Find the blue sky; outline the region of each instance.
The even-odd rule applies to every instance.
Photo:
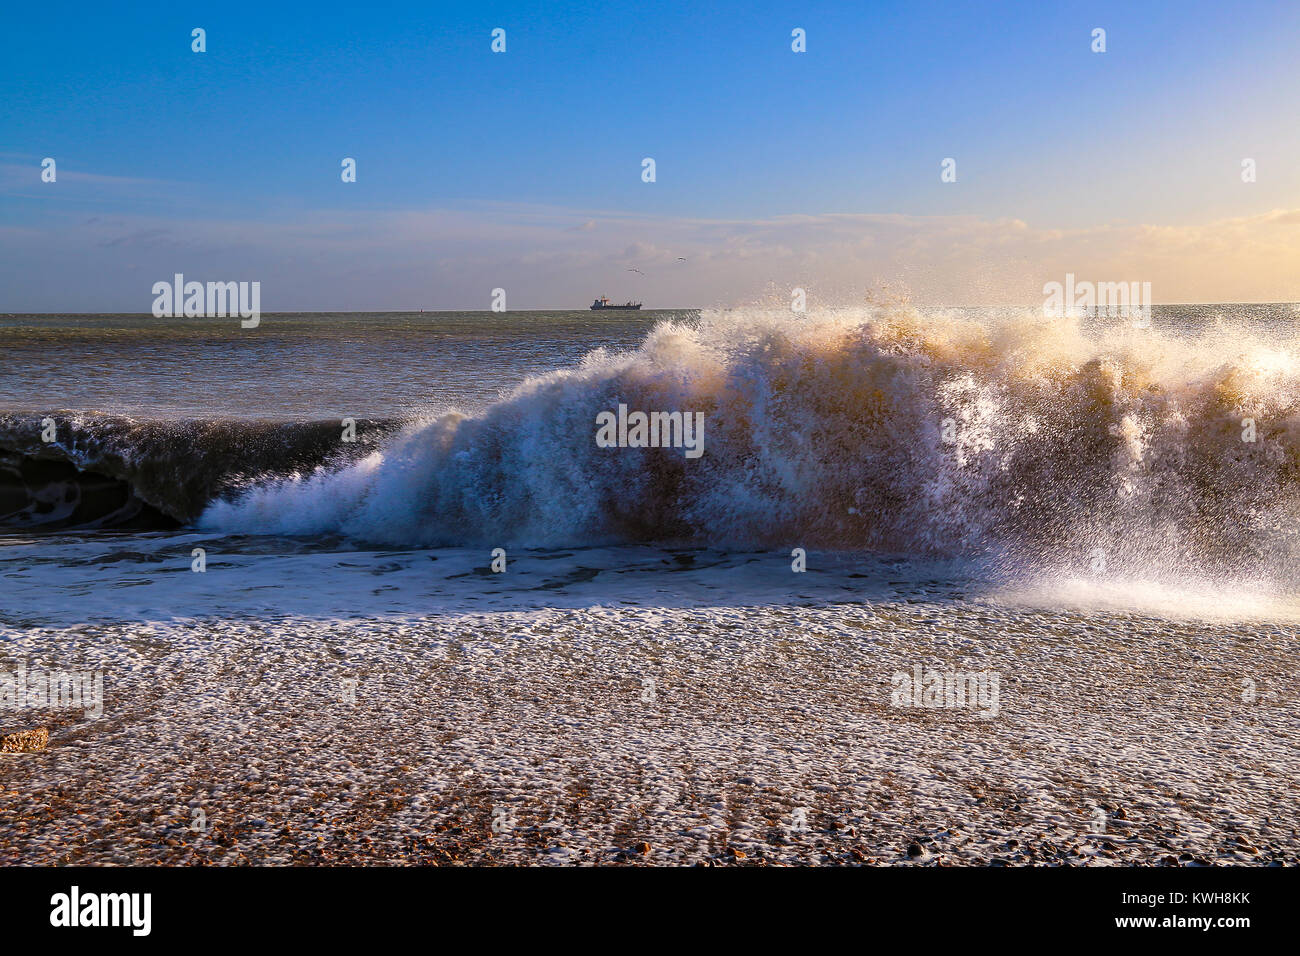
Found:
[[[1300,5],[1269,3],[1035,3],[484,4],[378,3],[346,7],[288,4],[11,5],[0,41],[0,246],[0,311],[133,308],[136,271],[219,268],[284,280],[270,299],[284,308],[327,308],[331,292],[355,307],[477,307],[482,283],[516,284],[522,308],[607,290],[627,265],[713,258],[715,279],[697,269],[627,293],[660,298],[666,307],[732,301],[798,279],[835,291],[902,274],[913,284],[953,269],[936,293],[965,301],[1021,295],[1018,277],[1002,292],[970,288],[958,240],[935,249],[933,239],[1009,221],[1016,262],[1115,269],[1139,255],[1144,230],[1192,230],[1202,246],[1214,223],[1247,221],[1271,272],[1286,271],[1291,239],[1277,249],[1277,213],[1300,207],[1300,140],[1293,105],[1300,100]],[[1275,298],[1288,280],[1226,267],[1222,292],[1205,287],[1204,266],[1188,259],[1186,281],[1158,273],[1170,300],[1212,296]],[[817,236],[791,235],[791,217],[855,217],[875,254],[857,257],[840,221]],[[897,250],[921,241],[889,232],[890,216],[937,229],[904,262]],[[726,247],[749,249],[749,269],[716,261]],[[1245,187],[1237,175],[1243,156],[1257,160],[1258,181]],[[39,182],[42,157],[57,158],[59,183]],[[940,183],[939,162],[957,159],[958,183]],[[339,161],[357,159],[358,182],[340,182]],[[207,53],[190,52],[191,28],[207,30]],[[507,30],[507,53],[490,52],[492,28]],[[1092,28],[1107,30],[1107,53],[1090,51]],[[808,52],[790,51],[792,28],[806,29]],[[640,181],[644,156],[657,160],[657,182]],[[1074,251],[1062,247],[1059,233],[1080,237]],[[1145,253],[1159,263],[1176,253],[1164,248]]]

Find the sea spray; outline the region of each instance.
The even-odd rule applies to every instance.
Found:
[[[263,484],[207,510],[202,525],[231,532],[342,533],[364,541],[406,545],[511,544],[546,546],[667,541],[726,547],[812,546],[900,553],[997,555],[998,560],[1083,569],[1100,548],[1112,574],[1153,565],[1240,569],[1291,561],[1300,506],[1300,368],[1295,347],[1255,341],[1243,333],[1188,340],[1151,328],[1085,335],[1077,321],[1028,314],[993,322],[895,307],[806,313],[751,310],[704,313],[698,322],[664,322],[630,353],[593,352],[574,367],[531,378],[479,415],[450,414],[409,426],[368,457],[346,467]],[[637,409],[695,409],[709,424],[708,454],[691,461],[650,448],[601,449],[592,431],[596,415],[621,403]]]

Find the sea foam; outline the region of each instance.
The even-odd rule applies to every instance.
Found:
[[[409,425],[360,462],[259,485],[207,508],[200,526],[224,532],[341,533],[366,542],[418,546],[550,546],[668,542],[720,547],[823,547],[906,554],[977,554],[1014,564],[1100,570],[1194,567],[1208,572],[1290,569],[1300,502],[1300,354],[1294,341],[1265,341],[1221,324],[1200,336],[1127,326],[1087,335],[1077,321],[1024,313],[992,321],[894,306],[796,314],[758,309],[705,313],[696,321],[664,321],[632,352],[594,351],[574,367],[531,378],[478,415],[447,414]],[[692,461],[667,448],[598,448],[594,423],[599,412],[619,406],[703,412],[708,432],[707,454]]]

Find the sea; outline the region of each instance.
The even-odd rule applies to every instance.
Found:
[[[107,315],[0,315],[0,627],[23,628],[204,619],[382,621],[502,609],[831,605],[901,599],[1001,602],[1005,607],[1062,606],[1225,619],[1293,619],[1300,540],[1300,306],[1289,304],[1156,305],[1146,323],[1123,316],[1044,317],[1041,308],[936,309],[893,303],[798,312],[770,308],[602,313],[588,311],[265,314],[252,330],[235,319]],[[689,457],[679,443],[596,442],[601,414],[698,414],[701,454]]]

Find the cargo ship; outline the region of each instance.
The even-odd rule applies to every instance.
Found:
[[[628,302],[624,304],[614,304],[609,301],[608,297],[602,296],[594,301],[590,308],[592,310],[602,310],[606,309],[621,310],[637,310],[641,309],[641,303]]]

